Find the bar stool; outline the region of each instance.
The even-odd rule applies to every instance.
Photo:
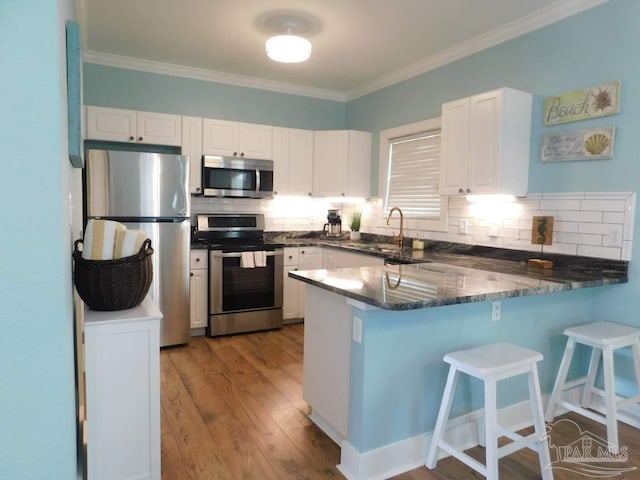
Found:
[[[626,405],[640,401],[640,395],[620,400],[616,399],[613,353],[618,348],[631,347],[637,385],[640,393],[640,329],[609,322],[597,322],[589,324],[565,329],[563,333],[568,339],[554,387],[550,398],[545,417],[548,422],[552,421],[559,407],[563,407],[600,423],[606,425],[609,450],[614,453],[618,452],[619,444],[617,418],[617,411]],[[565,382],[575,348],[576,342],[592,347],[589,367],[587,375],[573,381]],[[585,385],[580,405],[562,399],[562,392],[583,384]],[[605,415],[587,409],[591,407],[593,394],[603,396],[605,404]],[[604,390],[593,386],[600,361],[602,355]]]
[[[498,480],[498,459],[526,447],[538,452],[542,476],[543,480],[552,480],[553,476],[544,420],[537,368],[537,363],[544,358],[539,352],[508,343],[498,343],[446,354],[443,360],[450,364],[449,373],[426,462],[426,468],[435,469],[439,450],[445,451],[486,477],[490,480]],[[460,371],[484,381],[484,443],[486,451],[486,465],[482,464],[463,452],[456,449],[443,439]],[[498,424],[497,414],[496,389],[498,381],[523,374],[528,374],[529,386],[535,432],[525,437],[505,429]],[[512,442],[498,449],[498,439],[501,435],[510,438]]]

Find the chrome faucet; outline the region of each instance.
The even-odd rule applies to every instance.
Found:
[[[386,224],[389,225],[389,222],[394,211],[398,212],[400,216],[400,223],[399,240],[398,238],[400,250],[401,249],[403,248],[403,214],[402,210],[398,207],[392,207],[390,211],[389,212],[387,219]]]

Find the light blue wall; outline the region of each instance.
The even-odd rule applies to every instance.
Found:
[[[565,343],[563,328],[582,322],[591,315],[592,297],[597,290],[608,290],[616,287],[599,287],[595,289],[588,289],[537,296],[503,299],[501,318],[498,322],[491,322],[491,302],[484,302],[408,311],[369,310],[365,312],[355,309],[353,314],[363,319],[362,344],[352,342],[350,390],[349,432],[348,440],[358,451],[364,452],[418,435],[433,431],[449,367],[442,360],[446,353],[495,342],[512,342],[541,352],[545,358],[538,366],[543,393],[551,391]],[[463,375],[459,383],[452,410],[452,418],[483,407],[483,388],[479,381]],[[499,383],[498,400],[500,408],[529,399],[526,375]],[[578,358],[585,358],[585,352],[579,349]]]
[[[84,104],[92,105],[180,114],[306,129],[337,129],[344,128],[346,106],[344,102],[329,101],[204,81],[136,71],[84,63]]]
[[[3,67],[0,77],[0,129],[2,133],[2,174],[0,178],[0,197],[2,225],[0,273],[0,478],[13,480],[30,479],[74,479],[76,471],[74,371],[70,239],[70,211],[69,198],[72,173],[66,154],[66,135],[64,35],[64,20],[72,15],[74,4],[72,0],[3,0],[0,4],[0,57]]]
[[[640,2],[633,0],[614,0],[580,14],[409,80],[349,102],[347,106],[347,128],[374,131],[372,188],[377,190],[378,134],[380,130],[438,116],[443,102],[504,86],[525,90],[535,94],[534,100],[529,192],[570,192],[637,191],[640,184],[640,164],[637,145],[640,132],[640,63],[637,59],[637,47],[640,43]],[[614,80],[622,81],[620,111],[618,115],[587,121],[575,122],[551,128],[543,126],[543,97],[609,82]],[[579,129],[603,125],[616,125],[615,155],[612,160],[571,162],[544,164],[539,160],[541,134],[566,129]],[[602,291],[593,291],[595,297],[593,319],[617,321],[640,326],[639,274],[640,242],[636,236],[632,256],[629,284]],[[636,209],[635,225],[640,225],[640,209]]]

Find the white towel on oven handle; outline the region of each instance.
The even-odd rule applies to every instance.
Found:
[[[254,261],[255,267],[265,267],[267,266],[266,257],[266,251],[255,251],[254,254]]]
[[[253,268],[255,267],[254,256],[254,252],[248,251],[250,252],[241,252],[241,268]]]

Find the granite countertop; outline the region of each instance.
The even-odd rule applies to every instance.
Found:
[[[402,249],[392,244],[367,241],[359,242],[321,238],[280,238],[286,246],[323,246],[373,255],[408,264],[373,267],[349,268],[326,270],[292,271],[289,276],[304,282],[380,308],[392,310],[406,310],[541,294],[628,282],[628,262],[624,261],[562,255],[550,255],[556,267],[550,270],[530,268],[525,261],[536,253],[438,242],[426,242],[425,250]]]

